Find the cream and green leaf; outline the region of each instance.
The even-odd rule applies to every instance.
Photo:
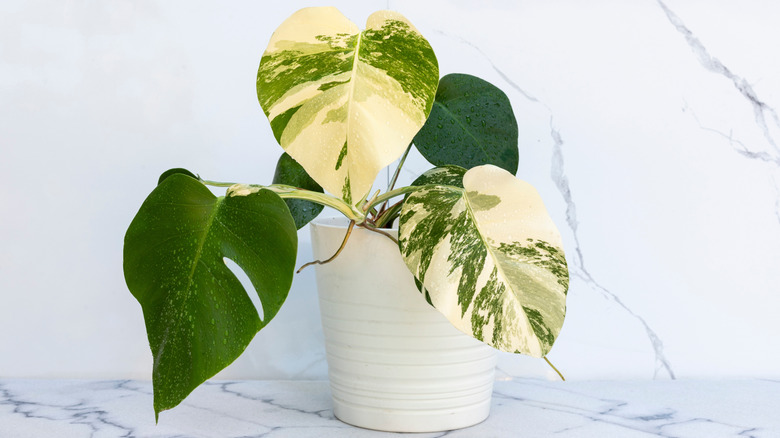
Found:
[[[467,170],[465,168],[455,165],[447,165],[433,168],[425,172],[412,182],[411,186],[440,185],[447,185],[462,188],[463,186],[463,178]]]
[[[567,266],[559,233],[548,214],[538,193],[530,184],[517,179],[507,171],[492,165],[482,165],[465,172],[462,188],[451,185],[426,185],[409,195],[401,212],[399,228],[399,244],[406,264],[428,293],[431,303],[460,330],[500,350],[542,357],[548,353],[561,329],[566,311],[565,303],[569,280]]]
[[[258,98],[278,142],[326,191],[342,197],[347,202],[357,202],[369,191],[379,171],[401,155],[425,121],[431,110],[438,83],[438,65],[431,46],[405,17],[393,11],[380,11],[369,16],[364,32],[333,7],[304,8],[291,16],[275,31],[261,60],[257,77]]]

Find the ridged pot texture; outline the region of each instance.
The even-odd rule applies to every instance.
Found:
[[[428,432],[458,429],[476,424],[487,418],[490,408],[496,359],[496,350],[458,331],[435,309],[428,304],[416,287],[395,243],[383,235],[355,227],[345,248],[333,262],[316,266],[319,301],[326,346],[330,383],[336,417],[349,424],[371,429],[400,432]],[[311,224],[314,259],[326,260],[337,251],[347,230],[347,221],[338,219],[321,219]],[[386,230],[395,236],[396,230]]]

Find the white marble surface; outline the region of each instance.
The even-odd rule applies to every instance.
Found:
[[[149,383],[141,381],[0,380],[0,438],[50,437],[66,438],[151,437],[378,437],[392,434],[360,429],[342,423],[333,417],[327,384],[323,381],[212,381],[198,389],[179,407],[161,414],[159,424],[154,424]],[[490,417],[485,422],[470,428],[451,432],[412,434],[421,437],[595,437],[638,437],[700,438],[741,437],[768,438],[780,436],[780,419],[777,415],[777,404],[780,400],[780,380],[628,382],[548,382],[530,379],[496,381]]]
[[[779,2],[763,0],[729,1],[640,0],[612,1],[319,0],[200,2],[182,0],[90,1],[4,0],[0,4],[0,340],[0,377],[150,378],[152,362],[140,308],[125,287],[122,271],[122,239],[128,224],[164,169],[186,167],[210,179],[269,183],[280,151],[255,97],[255,75],[261,53],[276,26],[301,6],[332,4],[361,25],[372,11],[389,7],[406,15],[432,43],[443,73],[460,72],[481,76],[507,91],[520,124],[520,177],[537,186],[563,236],[572,276],[567,319],[550,357],[569,379],[780,378],[780,317],[780,116]],[[323,344],[312,270],[296,277],[288,300],[274,321],[255,338],[247,352],[222,374],[221,378],[326,379]],[[542,361],[506,355],[499,362],[500,375],[546,377],[551,373]],[[300,232],[299,265],[312,259],[308,231]],[[419,157],[412,157],[403,175],[407,181],[428,168]]]

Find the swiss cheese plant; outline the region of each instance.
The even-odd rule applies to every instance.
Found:
[[[288,294],[296,265],[297,231],[327,207],[340,211],[351,223],[397,241],[400,253],[417,283],[422,297],[448,318],[457,329],[502,351],[545,357],[562,328],[569,277],[560,236],[534,187],[514,177],[518,166],[518,128],[508,97],[494,85],[468,74],[452,74],[439,78],[438,62],[429,43],[407,19],[392,10],[372,13],[363,31],[333,7],[304,8],[290,16],[273,34],[258,67],[256,88],[258,100],[283,151],[271,184],[232,184],[206,180],[182,168],[165,171],[131,223],[124,239],[124,274],[129,290],[141,304],[152,354],[155,415],[178,404],[194,389],[235,360],[254,337],[277,313]],[[408,187],[394,188],[398,173],[413,146],[434,166]],[[225,263],[230,258],[249,278],[262,305],[259,314],[241,283]],[[391,187],[371,193],[380,170],[399,159]],[[383,230],[398,218],[398,239]],[[227,188],[223,196],[214,196],[208,186]]]

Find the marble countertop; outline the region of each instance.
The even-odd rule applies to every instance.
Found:
[[[356,428],[340,422],[333,417],[327,381],[210,381],[199,388],[177,408],[161,413],[159,424],[155,426],[150,381],[35,380],[0,379],[0,437],[96,437],[375,437],[396,435]],[[524,379],[496,381],[491,415],[485,422],[470,428],[451,432],[413,434],[420,437],[650,437],[780,437],[780,380],[678,381],[627,381],[552,382]]]

